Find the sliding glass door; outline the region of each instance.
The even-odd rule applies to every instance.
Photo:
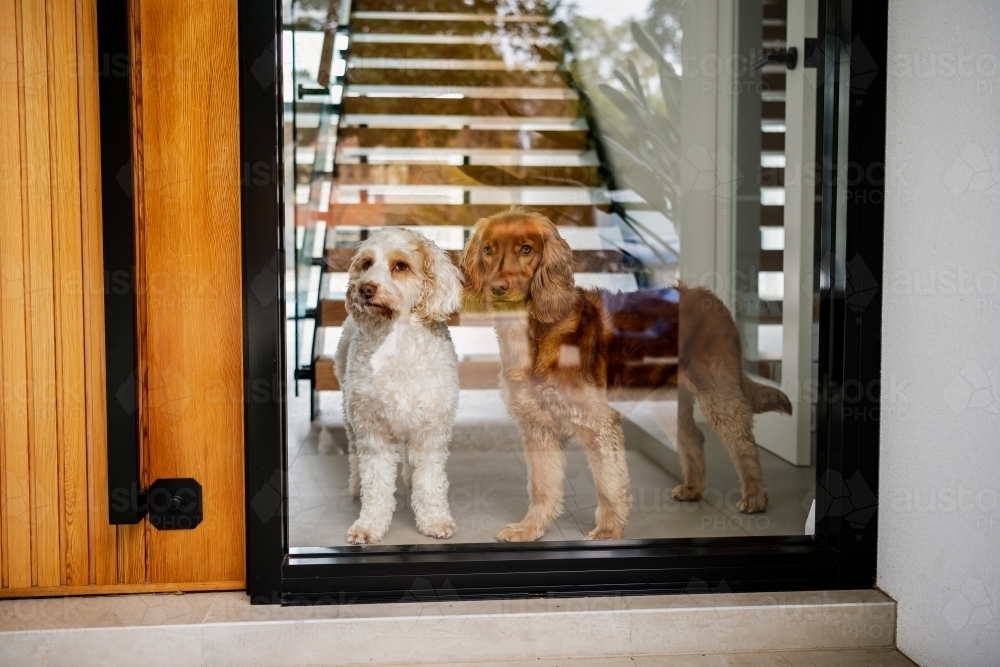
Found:
[[[834,0],[586,1],[563,3],[528,0],[286,0],[275,28],[281,172],[276,194],[282,199],[279,248],[281,396],[264,406],[282,419],[279,455],[264,434],[248,434],[249,459],[281,464],[269,476],[263,463],[247,486],[251,511],[258,513],[261,567],[284,594],[392,596],[417,578],[443,575],[460,595],[519,590],[663,590],[713,578],[747,588],[866,580],[875,508],[863,491],[874,488],[876,436],[851,421],[878,403],[870,391],[847,413],[841,386],[858,377],[857,354],[877,343],[878,323],[868,309],[855,322],[843,319],[845,254],[852,247],[872,272],[881,262],[881,244],[858,245],[863,228],[881,238],[880,208],[852,200],[838,171],[852,156],[855,122],[885,105],[880,80],[863,90],[851,88],[852,42],[863,36],[868,59],[884,41],[884,20]],[[454,409],[424,420],[443,420],[443,501],[453,525],[446,531],[427,530],[422,515],[420,436],[396,394],[375,420],[385,449],[372,449],[355,395],[389,373],[351,341],[383,335],[366,321],[377,298],[357,290],[393,290],[366,273],[392,235],[442,250],[464,282],[465,299],[435,321],[454,353]],[[557,260],[493,257],[505,241],[492,221],[509,219],[551,230],[558,238],[518,241],[523,256],[558,245],[568,284],[561,320],[545,319],[537,274]],[[421,356],[403,356],[391,368],[410,379],[393,394],[431,392]],[[390,503],[384,529],[357,538],[367,503]],[[419,318],[402,309],[385,316],[394,337],[419,336]],[[516,261],[530,284],[521,301],[506,297],[513,270]],[[517,376],[511,349],[526,350],[527,376]],[[598,435],[587,424],[606,415],[610,436]],[[265,19],[244,10],[244,33]],[[245,151],[265,153],[244,128]],[[546,345],[557,345],[551,368],[543,360]],[[582,333],[590,330],[603,332],[591,348]],[[479,270],[493,277],[478,295]],[[392,474],[370,462],[385,454]],[[507,310],[525,323],[510,329]],[[580,394],[591,396],[582,416]],[[261,512],[271,498],[280,509]]]

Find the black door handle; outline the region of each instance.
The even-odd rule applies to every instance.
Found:
[[[330,95],[330,87],[323,87],[317,88],[311,87],[307,87],[300,83],[297,87],[298,98],[301,99],[306,96]]]
[[[798,50],[794,47],[789,47],[784,53],[772,53],[753,64],[752,69],[757,70],[768,64],[775,63],[785,63],[787,70],[794,70],[798,61]]]
[[[145,493],[140,476],[138,413],[138,389],[136,347],[134,221],[132,167],[132,133],[129,77],[103,76],[99,80],[104,270],[107,281],[104,296],[106,357],[105,361],[108,495],[108,520],[111,525],[137,524],[147,513]],[[102,62],[116,62],[122,54],[129,55],[128,5],[126,0],[100,0],[97,4],[98,49]]]

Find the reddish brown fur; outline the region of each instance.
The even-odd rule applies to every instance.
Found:
[[[574,288],[572,252],[553,224],[544,216],[516,208],[479,221],[462,256],[466,309],[493,311],[501,343],[502,387],[507,408],[520,427],[528,460],[530,508],[523,522],[505,527],[497,537],[503,540],[535,540],[561,511],[564,440],[572,436],[581,440],[588,455],[598,490],[598,525],[590,537],[621,538],[631,503],[620,418],[607,407],[606,389],[645,393],[675,386],[678,390],[678,444],[686,482],[672,491],[678,500],[698,500],[705,489],[703,435],[692,417],[696,397],[712,428],[727,446],[742,481],[743,497],[737,506],[744,513],[766,510],[767,493],[753,436],[753,414],[773,410],[791,414],[791,404],[782,392],[756,383],[744,374],[739,333],[727,308],[706,288],[678,285],[679,301],[666,298],[669,289],[620,293]]]

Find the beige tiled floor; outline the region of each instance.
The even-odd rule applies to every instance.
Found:
[[[666,656],[644,656],[586,659],[542,660],[507,662],[477,662],[473,667],[570,667],[916,667],[914,663],[896,649],[843,649],[820,651],[771,651],[748,653],[695,654]],[[460,663],[439,664],[439,667],[456,667]]]
[[[812,496],[814,469],[794,467],[763,450],[762,462],[770,487],[770,508],[763,515],[745,516],[734,509],[739,497],[738,478],[721,443],[706,429],[706,453],[709,489],[701,503],[679,503],[670,498],[670,491],[680,481],[646,453],[656,451],[659,461],[675,461],[677,457],[659,442],[633,423],[626,424],[629,468],[634,502],[625,538],[712,537],[757,534],[803,534]],[[527,506],[525,467],[517,431],[507,417],[497,392],[463,392],[448,466],[451,506],[459,529],[451,542],[491,542],[502,524],[522,519]],[[289,457],[290,543],[292,547],[345,545],[345,533],[360,511],[360,503],[351,499],[346,490],[348,471],[345,439],[339,407],[339,393],[323,393],[321,417],[327,433],[308,423],[293,425],[292,434],[298,433],[298,442],[291,442]],[[596,495],[583,452],[571,446],[567,459],[565,512],[546,533],[543,540],[580,540],[593,528]],[[397,510],[383,545],[438,543],[416,532],[407,489],[398,481]]]
[[[915,663],[895,649],[844,649],[837,651],[761,651],[754,653],[717,653],[690,655],[641,656],[629,657],[568,660],[534,660],[526,662],[477,662],[474,667],[566,667],[915,667]],[[439,667],[454,667],[470,663],[437,663]]]
[[[877,590],[566,598],[406,602],[376,604],[295,606],[253,605],[244,593],[106,596],[50,599],[0,600],[0,665],[48,665],[52,667],[105,667],[109,665],[300,667],[304,665],[478,665],[482,667],[514,667],[528,664],[549,667],[643,666],[648,667],[798,666],[829,667],[865,666],[909,667],[911,663],[893,650],[896,604]]]

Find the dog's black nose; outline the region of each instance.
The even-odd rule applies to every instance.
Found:
[[[490,290],[494,296],[502,296],[508,291],[509,287],[509,282],[505,280],[498,280],[490,283]]]
[[[359,292],[364,298],[369,299],[375,295],[377,291],[377,285],[373,283],[367,282],[359,285],[358,290]]]

